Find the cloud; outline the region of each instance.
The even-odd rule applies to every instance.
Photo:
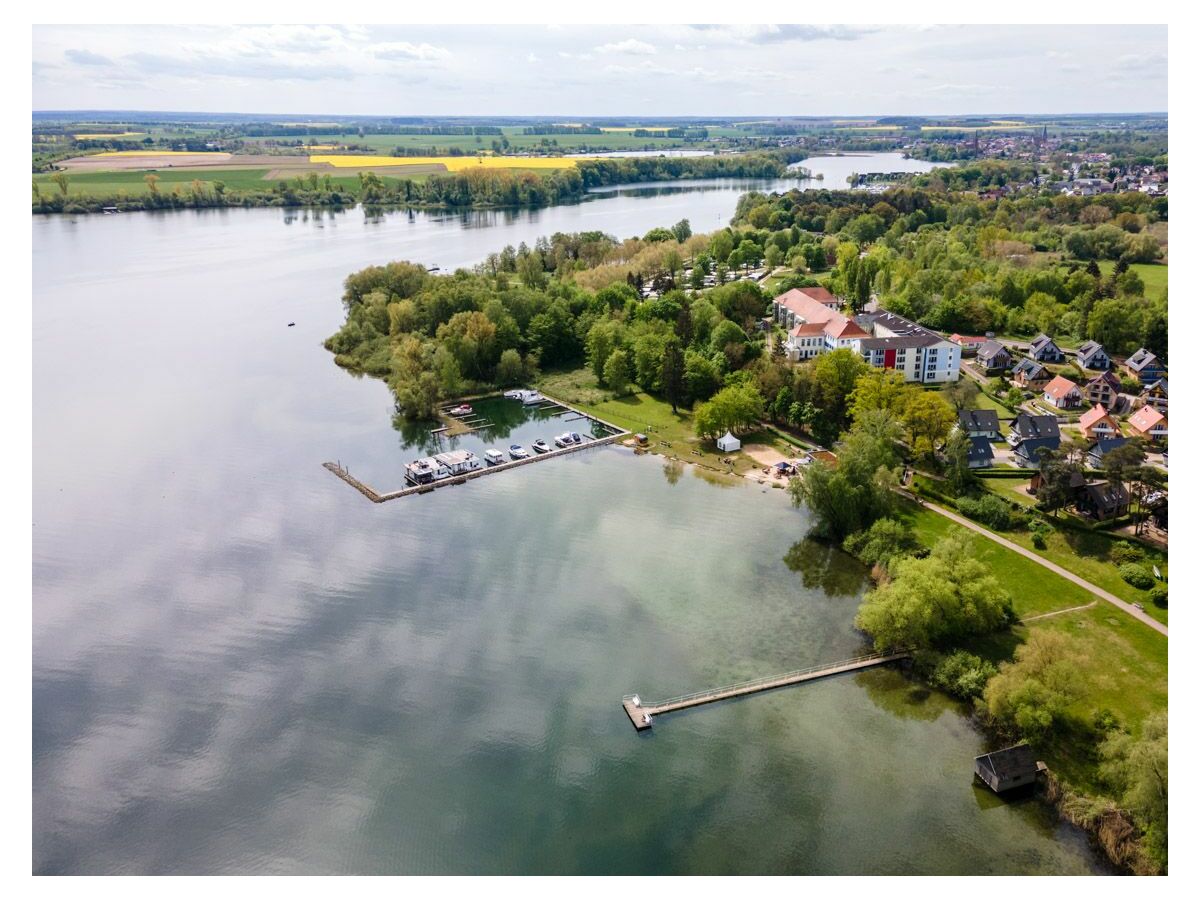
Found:
[[[873,33],[879,29],[865,26],[786,24],[782,25],[758,25],[746,26],[724,25],[693,25],[692,27],[733,43],[750,44],[767,44],[797,41],[819,41],[823,40],[852,41]]]
[[[393,60],[434,61],[449,59],[452,54],[447,49],[427,43],[414,44],[406,41],[385,43],[376,45],[371,49],[372,54],[378,59]]]
[[[64,54],[67,60],[78,65],[89,66],[109,66],[113,64],[112,60],[107,57],[86,50],[72,49],[67,49]]]
[[[657,53],[656,48],[651,44],[632,38],[623,41],[604,44],[595,48],[597,53],[620,53],[632,55],[652,55]]]

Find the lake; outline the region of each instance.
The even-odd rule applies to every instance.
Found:
[[[776,490],[704,480],[695,469],[617,447],[597,448],[377,507],[320,467],[339,457],[364,479],[390,489],[420,438],[394,430],[387,387],[340,371],[319,343],[339,326],[341,279],[359,266],[403,257],[449,266],[472,264],[494,249],[552,231],[596,227],[626,236],[688,216],[697,230],[732,212],[739,187],[666,194],[624,194],[537,212],[368,216],[265,209],[34,218],[34,365],[32,870],[41,873],[1089,873],[1103,870],[1081,836],[1035,801],[1001,802],[972,783],[971,760],[985,745],[960,707],[883,669],[663,717],[651,733],[636,735],[619,703],[628,691],[654,699],[854,655],[864,648],[851,623],[866,577],[853,559],[802,539],[808,520]]]

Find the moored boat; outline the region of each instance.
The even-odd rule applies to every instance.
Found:
[[[515,444],[510,446],[509,451],[509,455],[514,459],[523,459],[529,457],[529,452],[520,445]]]
[[[471,415],[473,412],[473,408],[468,404],[464,403],[449,410],[449,414],[456,417],[461,417]]]
[[[532,445],[533,450],[538,453],[544,453],[549,452],[550,448],[543,439],[535,440]]]
[[[485,451],[484,456],[485,461],[490,465],[495,465],[503,462],[504,456],[501,451],[494,449],[489,449]]]

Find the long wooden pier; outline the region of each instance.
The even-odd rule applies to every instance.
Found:
[[[830,664],[825,664],[709,690],[685,695],[662,701],[646,702],[637,695],[628,695],[623,698],[622,705],[635,729],[640,732],[651,728],[655,717],[663,714],[827,677],[847,672],[870,668],[909,658],[912,654],[907,650],[872,654]]]

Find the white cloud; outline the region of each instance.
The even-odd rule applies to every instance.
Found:
[[[451,54],[447,49],[427,43],[415,44],[408,42],[392,42],[374,45],[371,49],[372,54],[379,59],[392,60],[404,60],[427,61],[450,59]]]
[[[632,55],[652,55],[657,53],[656,48],[651,44],[632,38],[623,41],[605,44],[595,48],[596,53],[620,53]]]

